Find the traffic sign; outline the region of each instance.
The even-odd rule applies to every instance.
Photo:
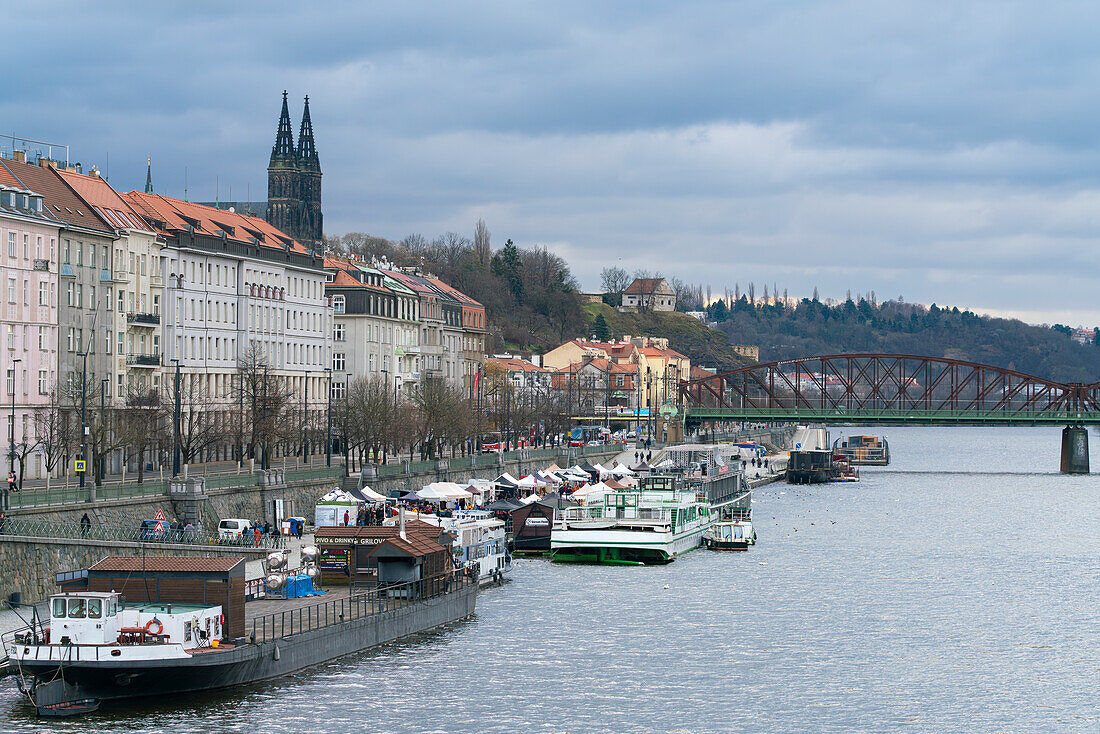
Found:
[[[86,469],[86,460],[74,460],[74,471],[79,472],[84,472]]]

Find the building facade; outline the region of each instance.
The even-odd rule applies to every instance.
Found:
[[[161,345],[164,380],[172,380],[178,364],[182,394],[195,409],[218,411],[220,432],[231,436],[236,417],[242,413],[242,371],[261,365],[266,375],[279,380],[285,398],[301,401],[307,422],[319,422],[327,409],[332,321],[321,257],[262,220],[162,196],[133,191],[124,196],[146,219],[163,242],[160,270],[164,280]],[[226,440],[206,451],[204,459],[233,459],[235,446]]]
[[[664,278],[637,278],[624,290],[621,309],[625,311],[675,311],[676,299],[675,293]]]
[[[49,405],[57,383],[58,273],[57,251],[61,225],[47,211],[42,195],[21,185],[6,169],[0,169],[0,265],[3,271],[3,307],[0,331],[3,359],[4,455],[3,470],[5,476],[14,464],[15,477],[22,479],[39,479],[46,475],[44,455],[38,440],[39,427],[38,412]],[[14,443],[15,457],[8,455]]]

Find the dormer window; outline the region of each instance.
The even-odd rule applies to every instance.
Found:
[[[335,313],[341,314],[345,313],[345,296],[341,295],[337,295],[332,298],[333,308]]]

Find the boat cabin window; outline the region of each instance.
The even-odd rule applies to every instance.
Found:
[[[68,617],[72,619],[81,619],[86,618],[86,600],[81,598],[68,599]]]
[[[108,601],[107,617],[113,617],[117,615],[117,601],[113,598]]]
[[[88,618],[95,619],[100,619],[102,616],[102,599],[88,599]]]
[[[743,527],[738,525],[739,526],[733,526],[732,530],[733,532],[733,538],[738,539],[743,539]]]
[[[64,618],[66,615],[66,600],[63,598],[54,598],[52,603],[53,605],[52,616],[55,618]]]

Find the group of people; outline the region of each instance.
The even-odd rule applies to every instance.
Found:
[[[364,505],[360,505],[356,516],[354,519],[356,526],[382,526],[386,517],[386,512],[383,503],[378,503],[372,506]],[[343,524],[345,527],[350,525],[352,519],[349,511],[346,509],[343,517]]]
[[[652,451],[636,451],[634,455],[635,455],[635,465],[641,462],[640,461],[644,460],[648,462],[652,459]]]

